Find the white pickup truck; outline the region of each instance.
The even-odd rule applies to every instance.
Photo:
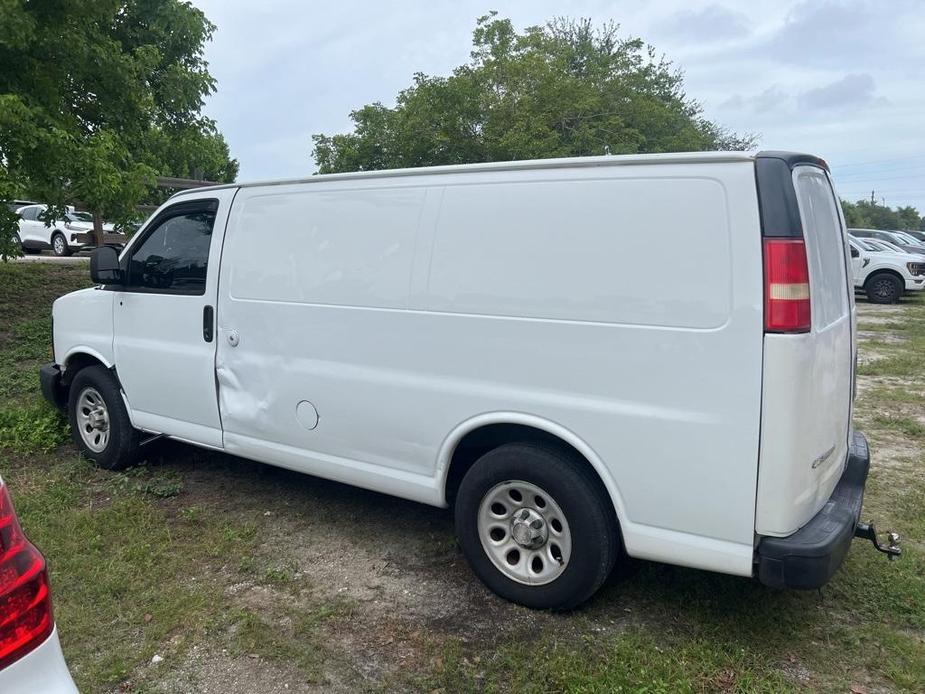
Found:
[[[885,246],[886,242],[854,237],[849,237],[849,241],[855,289],[864,291],[871,302],[878,303],[895,303],[907,292],[922,291],[925,286],[925,256],[890,249]]]
[[[832,578],[856,535],[877,540],[870,527],[858,524],[869,465],[868,442],[851,424],[856,356],[854,289],[845,226],[825,161],[811,155],[777,152],[716,152],[578,158],[339,174],[257,184],[233,184],[178,193],[157,211],[120,254],[102,247],[91,258],[91,275],[98,286],[63,296],[54,305],[54,361],[40,369],[43,392],[68,410],[75,445],[106,469],[125,467],[142,455],[144,441],[161,436],[454,510],[458,540],[475,573],[497,594],[535,608],[569,608],[590,597],[625,555],[755,578],[772,587],[816,588]],[[686,260],[683,274],[666,257]]]

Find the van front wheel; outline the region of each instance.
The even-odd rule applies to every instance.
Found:
[[[455,509],[456,530],[461,548],[474,571],[489,588],[502,597],[528,607],[544,609],[569,609],[588,599],[600,586],[611,571],[619,549],[618,531],[610,500],[584,462],[555,447],[530,443],[503,445],[483,455],[466,473],[458,491]]]
[[[865,284],[865,290],[869,300],[874,303],[885,304],[889,304],[897,302],[903,294],[904,286],[900,279],[894,275],[889,273],[878,273],[869,278]]]
[[[101,467],[110,470],[124,469],[135,462],[139,443],[139,432],[133,428],[123,401],[119,384],[112,372],[102,366],[88,366],[78,372],[71,383],[69,391],[68,414],[72,437],[81,453]]]

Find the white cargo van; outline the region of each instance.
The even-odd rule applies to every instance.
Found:
[[[236,455],[454,510],[460,547],[481,579],[498,594],[528,606],[565,608],[593,595],[622,555],[746,576],[776,587],[819,587],[834,574],[856,533],[869,461],[866,439],[850,427],[855,356],[853,286],[843,220],[824,161],[801,154],[721,152],[563,159],[316,176],[304,180],[222,186],[179,193],[158,209],[118,258],[112,249],[97,250],[90,271],[100,286],[66,295],[54,302],[54,362],[41,370],[45,396],[67,407],[76,444],[84,455],[109,469],[128,465],[148,437],[162,435]]]

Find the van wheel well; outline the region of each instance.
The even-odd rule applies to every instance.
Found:
[[[540,443],[557,448],[567,453],[587,468],[598,486],[603,498],[607,500],[613,513],[614,523],[618,520],[609,493],[597,472],[588,460],[575,447],[551,433],[531,426],[518,424],[499,423],[482,426],[466,434],[457,444],[452,455],[446,480],[445,495],[449,506],[453,505],[462,479],[475,462],[489,451],[506,444],[517,443]]]
[[[98,365],[107,368],[100,360],[86,353],[78,353],[73,355],[66,361],[65,365],[63,383],[68,386],[78,372],[89,366]]]

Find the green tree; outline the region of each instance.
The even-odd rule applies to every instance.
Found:
[[[863,199],[853,203],[842,200],[841,202],[848,228],[867,228],[887,230],[918,229],[925,228],[925,222],[916,208],[912,206],[898,207],[894,209],[867,199]]]
[[[917,209],[912,206],[896,207],[896,212],[899,224],[896,228],[903,229],[916,230],[920,228],[923,220]]]
[[[841,203],[846,223],[849,228],[870,228],[870,223],[868,219],[855,203],[843,200],[841,200]]]
[[[474,33],[471,60],[444,77],[415,74],[412,85],[398,94],[394,108],[375,102],[351,112],[355,130],[346,134],[314,134],[314,155],[320,173],[475,162],[605,154],[749,148],[755,140],[752,136],[739,137],[704,118],[699,104],[684,93],[682,73],[638,38],[618,38],[618,25],[608,24],[596,29],[589,20],[556,19],[544,26],[516,32],[511,22],[491,14],[478,20]]]
[[[204,98],[216,88],[203,57],[203,48],[215,29],[200,10],[181,0],[69,0],[65,2],[37,2],[25,0],[0,0],[0,202],[27,195],[50,204],[49,218],[61,216],[64,205],[78,201],[99,215],[120,222],[133,218],[135,205],[151,196],[155,175],[185,175],[198,168],[220,181],[233,181],[238,169],[214,123],[200,114]],[[0,257],[20,253],[15,241],[16,219],[4,203],[0,208]]]

